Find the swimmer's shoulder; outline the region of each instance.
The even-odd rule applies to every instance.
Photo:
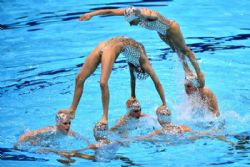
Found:
[[[56,127],[54,126],[49,126],[47,127],[35,130],[32,130],[27,132],[21,136],[20,136],[18,141],[21,142],[22,142],[30,138],[36,137],[37,135],[47,132],[51,131],[56,130]]]

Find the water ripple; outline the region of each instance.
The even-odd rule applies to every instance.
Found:
[[[44,13],[40,13],[40,15],[49,14],[49,16],[42,16],[34,19],[23,21],[21,20],[28,18],[28,16],[24,16],[16,18],[14,19],[16,20],[20,20],[20,21],[12,23],[6,24],[0,24],[0,29],[3,30],[16,29],[30,27],[37,26],[39,25],[51,23],[63,21],[77,20],[80,16],[81,15],[85,14],[87,12],[79,12],[62,14],[58,14],[55,12],[42,12]],[[35,29],[38,30],[42,30],[40,27],[39,29]],[[31,31],[33,30],[28,30]]]
[[[109,5],[122,5],[126,7],[130,5],[133,5],[139,7],[144,7],[163,6],[168,6],[165,4],[143,4],[146,2],[164,2],[173,1],[171,0],[160,0],[156,1],[150,0],[142,0],[144,1],[130,2],[120,2],[112,3],[92,4],[88,5],[91,6],[93,5],[96,6],[100,5],[101,7],[90,8],[89,11],[84,12],[80,12],[66,13],[68,11],[66,10],[62,10],[55,12],[49,12],[51,11],[45,12],[41,12],[37,15],[41,17],[25,21],[21,21],[28,18],[28,16],[22,16],[15,18],[13,19],[19,21],[17,22],[5,24],[0,24],[0,30],[5,30],[23,28],[41,25],[43,24],[57,22],[64,21],[77,20],[79,17],[87,12],[104,9],[115,9],[123,7],[121,6],[114,7]],[[42,30],[42,28],[35,28],[37,29],[26,30],[29,31],[35,31]],[[61,12],[65,12],[66,14],[57,14]]]
[[[0,148],[0,158],[1,160],[14,161],[48,161],[48,159],[38,158],[28,156],[18,153],[16,153],[18,152],[14,150],[9,148]]]

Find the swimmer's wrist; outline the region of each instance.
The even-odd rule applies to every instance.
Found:
[[[68,109],[68,110],[71,115],[75,115],[76,109],[71,107],[71,108]]]
[[[72,107],[71,106],[68,110],[71,112],[74,112],[76,109]]]

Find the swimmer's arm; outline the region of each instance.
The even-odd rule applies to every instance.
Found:
[[[95,149],[99,148],[94,144],[92,144],[87,147],[82,149],[67,151],[62,151],[51,149],[44,149],[38,150],[38,152],[45,153],[53,153],[66,157],[70,157],[79,155],[82,153],[79,153],[79,152],[91,149]]]
[[[94,150],[98,148],[95,144],[90,144],[88,147],[76,150],[72,150],[71,153],[75,153],[87,150],[91,149]]]
[[[75,152],[74,157],[82,158],[90,160],[95,160],[96,159],[95,156],[81,153],[76,153]]]
[[[110,14],[108,15],[122,16],[124,15],[124,11],[126,10],[122,9],[104,9],[102,10],[98,10],[93,12],[87,13],[83,15],[78,19],[81,21],[85,21],[89,20],[93,17],[99,15],[105,15]]]
[[[51,130],[55,127],[54,126],[50,126],[45,128],[40,129],[27,132],[18,139],[19,144],[20,143],[31,140],[37,136],[39,134],[41,134]]]
[[[217,117],[220,115],[218,104],[216,96],[210,91],[208,98],[208,100],[209,106],[208,106],[211,112]]]
[[[195,140],[200,139],[205,137],[214,138],[215,138],[221,141],[229,143],[233,145],[235,145],[235,143],[231,141],[230,141],[223,136],[219,135],[221,136],[191,136],[190,135],[189,140]]]
[[[73,156],[75,156],[73,155],[77,152],[73,151],[75,150],[71,151],[58,150],[47,148],[43,148],[45,149],[40,149],[35,152],[46,154],[44,153],[52,153],[62,156],[69,158]]]
[[[145,53],[143,57],[143,54],[140,58],[140,62],[142,66],[145,71],[146,72],[148,73],[154,83],[156,89],[162,101],[162,106],[166,106],[167,105],[166,102],[163,88],[160,81],[159,80],[153,69],[150,64],[146,56],[145,57]]]
[[[136,97],[135,90],[136,84],[136,80],[134,74],[134,70],[135,70],[133,65],[129,63],[128,62],[130,74],[130,78],[131,92],[131,97],[135,97],[134,98]]]
[[[156,130],[152,132],[145,136],[140,136],[135,138],[135,140],[148,140],[152,137],[162,133],[162,130]]]
[[[117,125],[115,125],[109,129],[111,130],[109,131],[115,131],[120,127],[124,125],[126,121],[126,116],[122,116],[124,117],[120,118],[116,124]]]
[[[205,84],[204,73],[202,72],[201,71],[197,61],[195,57],[195,56],[192,51],[188,51],[186,55],[194,68],[196,73],[197,77],[200,87],[200,88],[204,88]]]
[[[214,135],[215,131],[218,131],[218,129],[210,129],[212,130],[202,131],[192,131],[199,135],[195,136],[192,136],[188,138],[191,140],[195,140],[206,137],[213,138],[215,138],[221,141],[226,142],[231,144],[235,144],[235,143],[228,140],[228,138],[227,140],[225,136],[219,135]]]

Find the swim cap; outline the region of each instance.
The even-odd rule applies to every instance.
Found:
[[[160,124],[170,124],[171,122],[171,113],[170,111],[167,107],[163,109],[162,108],[158,108],[156,111],[156,113],[158,120]]]
[[[99,123],[96,123],[94,128],[93,130],[95,139],[98,141],[100,140],[104,140],[108,139],[108,125],[106,124],[102,124],[101,122],[97,122]]]
[[[61,111],[58,111],[57,115],[56,113],[56,123],[57,125],[61,123],[59,122],[67,121],[71,119],[70,115],[71,114],[65,111],[59,110]]]
[[[200,84],[199,83],[196,75],[186,75],[185,78],[185,83],[190,83],[196,87],[200,87]]]
[[[128,22],[130,22],[136,19],[140,18],[137,11],[138,11],[138,9],[132,6],[131,6],[125,9],[124,17],[125,15],[125,20]]]
[[[139,102],[136,100],[133,101],[135,102],[131,103],[133,104],[128,106],[128,101],[126,107],[128,112],[130,112],[132,110],[141,110],[141,106]]]
[[[145,72],[142,68],[138,66],[139,67],[135,66],[134,75],[137,79],[142,80],[144,80],[148,78],[149,74]]]

